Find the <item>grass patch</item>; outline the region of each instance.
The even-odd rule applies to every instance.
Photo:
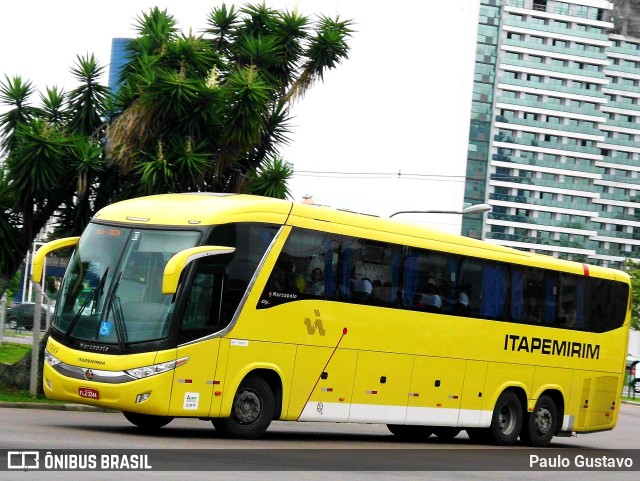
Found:
[[[18,361],[31,351],[31,345],[8,343],[2,343],[0,346],[0,364],[12,364]]]
[[[24,402],[47,403],[54,403],[59,404],[59,401],[53,401],[48,399],[43,395],[37,395],[36,397],[32,397],[28,391],[0,389],[0,402]]]

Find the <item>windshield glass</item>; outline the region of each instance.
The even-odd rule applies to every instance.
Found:
[[[200,232],[192,231],[146,230],[90,224],[83,235],[75,252],[70,260],[60,293],[56,315],[52,326],[70,338],[96,342],[118,344],[149,341],[165,338],[169,334],[172,295],[162,295],[161,287],[164,268],[169,259],[177,252],[196,245],[200,237]]]

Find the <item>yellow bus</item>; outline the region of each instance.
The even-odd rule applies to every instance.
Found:
[[[630,281],[624,272],[515,250],[398,221],[322,207],[251,196],[192,193],[145,197],[114,204],[97,213],[80,238],[57,239],[39,249],[32,280],[40,282],[44,257],[51,251],[77,244],[64,277],[45,354],[43,385],[48,398],[120,410],[131,423],[145,429],[157,429],[179,416],[211,420],[217,432],[232,438],[256,438],[275,420],[386,424],[393,435],[414,440],[436,435],[447,440],[465,429],[472,440],[509,446],[519,440],[533,446],[547,446],[554,436],[609,430],[616,425],[623,387],[630,318]]]

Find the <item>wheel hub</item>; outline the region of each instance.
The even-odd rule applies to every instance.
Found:
[[[548,433],[552,427],[552,418],[551,414],[549,410],[545,408],[541,408],[536,411],[535,418],[535,424],[537,432],[543,435]]]
[[[237,397],[235,405],[235,416],[240,423],[247,424],[254,422],[259,417],[261,410],[261,401],[258,395],[252,391],[242,391]]]
[[[504,406],[501,410],[499,414],[499,423],[500,431],[506,434],[510,434],[513,430],[515,425],[515,412],[511,406]]]

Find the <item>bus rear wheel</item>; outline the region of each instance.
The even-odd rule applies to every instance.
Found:
[[[272,389],[265,380],[257,376],[250,375],[241,383],[234,397],[230,418],[213,419],[212,423],[217,431],[226,437],[238,439],[253,439],[257,438],[266,432],[274,416],[275,410],[275,399]]]
[[[520,435],[522,442],[530,446],[539,447],[545,447],[549,444],[557,429],[557,408],[552,398],[546,395],[542,395],[536,402],[533,412],[529,413],[525,424]]]
[[[124,417],[131,423],[140,428],[146,430],[155,430],[165,426],[170,423],[173,419],[173,417],[167,416],[160,416],[136,413],[132,412],[123,412]]]
[[[522,428],[523,418],[523,409],[519,398],[513,391],[504,391],[499,397],[495,406],[490,427],[490,432],[495,444],[503,446],[509,446],[515,443],[519,436]]]
[[[432,433],[432,428],[426,426],[404,425],[387,424],[387,427],[392,434],[403,440],[412,441],[423,441],[429,438]]]

